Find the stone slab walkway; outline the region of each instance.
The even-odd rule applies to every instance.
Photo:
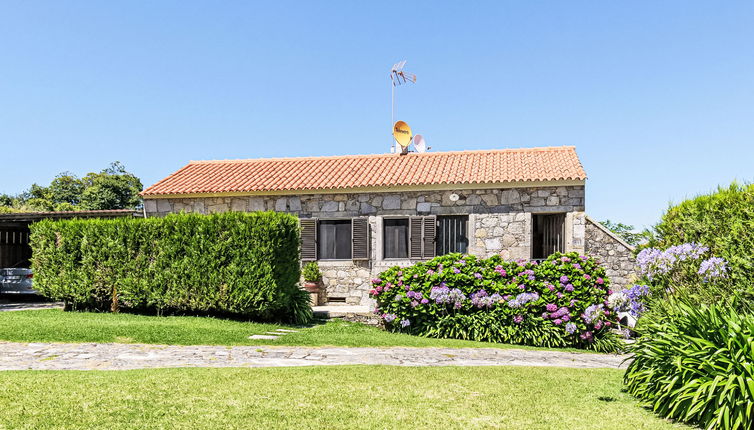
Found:
[[[410,348],[406,347],[374,348],[234,346],[179,346],[132,344],[107,344],[85,343],[75,344],[53,343],[22,343],[0,342],[0,370],[117,370],[176,367],[273,367],[329,365],[387,365],[410,366],[550,366],[580,368],[624,368],[624,356],[553,351],[485,348]]]

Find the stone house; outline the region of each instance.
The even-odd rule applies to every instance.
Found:
[[[452,252],[468,253],[482,257],[499,254],[508,259],[539,259],[557,251],[587,253],[600,257],[615,285],[626,285],[635,271],[630,247],[602,226],[585,215],[586,176],[573,146],[521,149],[267,159],[194,161],[143,191],[145,216],[158,216],[177,212],[272,211],[287,212],[300,217],[302,232],[301,256],[303,261],[317,261],[322,271],[328,303],[369,304],[370,279],[392,265],[404,265]]]

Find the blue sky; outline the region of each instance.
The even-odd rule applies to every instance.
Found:
[[[0,193],[18,193],[34,182],[46,184],[61,170],[83,175],[119,159],[148,186],[192,160],[388,152],[391,140],[389,66],[406,58],[406,69],[419,75],[417,85],[398,88],[398,116],[427,138],[434,151],[448,150],[575,145],[588,173],[587,210],[591,216],[644,226],[654,224],[668,204],[735,180],[754,181],[754,3],[670,1],[608,2],[517,1],[499,2],[295,2],[87,1],[21,2],[0,0]]]

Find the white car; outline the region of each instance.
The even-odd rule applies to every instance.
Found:
[[[0,268],[0,293],[19,294],[37,294],[32,285],[33,274],[30,268]]]

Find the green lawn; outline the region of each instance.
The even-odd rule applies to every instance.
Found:
[[[361,324],[335,321],[303,328],[227,320],[205,317],[162,317],[125,314],[66,312],[59,310],[34,310],[28,311],[0,312],[0,340],[19,342],[101,342],[197,345],[270,345],[378,347],[399,346],[428,347],[488,347],[538,349],[530,347],[458,340],[434,339],[388,332]],[[294,329],[299,331],[274,340],[249,340],[248,336],[272,331],[278,328]]]
[[[652,429],[685,428],[660,419],[641,407],[629,396],[621,391],[622,371],[607,369],[595,370],[523,367],[454,367],[420,368],[377,366],[240,369],[169,369],[122,371],[26,371],[0,372],[0,428],[58,429],[91,428],[116,429],[394,429],[414,428],[597,429]]]

